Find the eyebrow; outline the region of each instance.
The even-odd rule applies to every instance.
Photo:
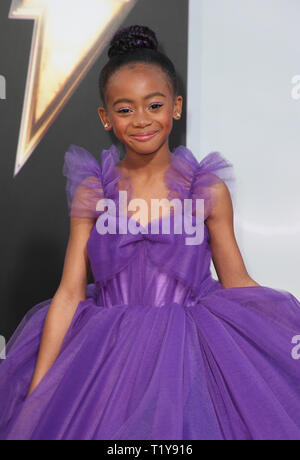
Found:
[[[161,96],[166,98],[167,96],[164,94],[160,92],[154,92],[149,94],[144,98],[145,100],[155,96]],[[134,102],[133,100],[126,98],[118,98],[120,99],[116,99],[116,100],[113,104],[114,107],[117,103],[124,102],[130,102],[128,103]]]

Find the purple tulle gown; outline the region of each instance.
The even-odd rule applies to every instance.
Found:
[[[129,200],[133,190],[130,178],[117,165],[121,155],[115,145],[102,151],[101,164],[84,148],[72,144],[65,155],[63,173],[67,179],[66,187],[70,216],[86,218],[96,217],[87,245],[94,283],[87,285],[86,299],[79,303],[56,360],[32,393],[26,398],[35,367],[45,319],[52,299],[45,300],[31,308],[24,317],[6,347],[6,358],[0,363],[0,440],[288,440],[300,440],[300,361],[293,349],[292,338],[300,334],[300,302],[289,292],[265,286],[225,288],[212,277],[210,270],[211,254],[208,229],[205,223],[203,244],[187,245],[185,239],[187,235],[174,232],[174,213],[169,220],[171,233],[151,233],[150,222],[138,234],[118,232],[118,222],[124,223],[124,214],[120,213],[119,190],[127,191]],[[213,183],[224,181],[232,194],[234,179],[233,166],[218,152],[211,152],[199,162],[188,148],[180,146],[173,150],[170,164],[163,177],[170,199],[191,199],[195,210],[196,198],[205,198],[205,218],[216,201]],[[101,198],[111,198],[116,207],[116,233],[99,234],[96,223],[104,213],[96,204]],[[161,230],[164,217],[155,220]],[[128,224],[132,219],[128,213],[125,218]]]

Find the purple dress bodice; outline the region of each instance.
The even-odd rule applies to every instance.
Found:
[[[209,231],[205,221],[217,200],[215,183],[222,181],[232,190],[233,168],[218,152],[211,152],[199,162],[185,146],[179,146],[172,152],[171,163],[164,176],[168,199],[191,199],[191,216],[196,219],[197,198],[204,199],[202,244],[187,244],[187,227],[178,233],[175,224],[181,215],[180,207],[170,218],[150,219],[159,224],[157,233],[149,224],[138,232],[123,231],[126,223],[130,229],[133,219],[119,197],[119,191],[128,191],[127,199],[131,200],[133,189],[131,181],[117,165],[120,155],[115,146],[103,151],[101,165],[86,149],[73,145],[66,153],[64,167],[70,216],[82,219],[91,218],[91,228],[86,249],[94,279],[86,288],[86,298],[74,306],[74,314],[66,332],[57,358],[30,395],[26,396],[33,376],[45,322],[52,305],[52,297],[35,305],[27,312],[6,347],[8,357],[0,364],[0,440],[300,440],[300,303],[289,291],[258,285],[226,288],[211,276],[210,267],[212,256]],[[101,232],[101,225],[106,218],[116,232]],[[59,310],[64,317],[70,306],[69,302]],[[170,232],[164,232],[164,222],[170,223]],[[107,211],[101,205],[107,203]]]
[[[183,232],[176,234],[174,230],[174,215],[170,214],[170,232],[164,234],[163,227],[164,218],[157,220],[159,232],[153,233],[151,229],[151,221],[136,234],[119,232],[119,190],[126,191],[130,201],[133,189],[131,181],[116,165],[120,158],[120,153],[113,144],[108,150],[102,150],[101,166],[89,152],[79,146],[71,145],[65,156],[64,173],[67,178],[67,192],[70,216],[100,218],[101,212],[96,210],[97,200],[109,198],[116,204],[115,233],[100,234],[97,229],[96,221],[92,229],[87,246],[88,255],[95,282],[93,295],[97,305],[107,307],[124,304],[152,305],[160,307],[168,303],[173,302],[188,306],[192,304],[198,299],[215,289],[222,289],[222,285],[212,278],[210,270],[211,254],[208,228],[203,221],[203,235],[201,244],[186,244],[186,238],[190,236],[182,226]],[[199,163],[190,150],[182,145],[172,151],[171,163],[164,176],[164,180],[167,187],[169,200],[176,198],[182,201],[190,197],[194,211],[196,198],[204,198],[205,206],[204,218],[208,216],[215,202],[215,197],[211,186],[222,179],[232,190],[234,176],[232,165],[221,156],[219,152],[212,152]],[[131,218],[121,215],[125,224]]]

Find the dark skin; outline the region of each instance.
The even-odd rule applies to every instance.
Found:
[[[168,139],[173,126],[173,119],[179,119],[182,109],[182,96],[175,97],[171,83],[166,75],[158,66],[140,63],[134,63],[123,66],[112,75],[107,85],[105,107],[98,107],[98,113],[105,130],[113,130],[115,135],[125,145],[126,155],[123,161],[119,162],[118,166],[130,175],[135,191],[134,197],[143,198],[148,202],[158,189],[162,193],[161,183],[164,171],[169,167],[171,154],[168,144]],[[212,257],[219,280],[225,288],[260,285],[250,277],[247,271],[234,234],[233,217],[233,208],[230,193],[224,181],[213,186],[217,199],[216,203],[210,214],[205,221],[209,231]],[[140,142],[131,137],[132,134],[159,129],[158,135],[146,142]],[[147,224],[151,218],[143,216],[139,220],[142,225]],[[147,99],[148,94],[160,92],[165,96],[157,95]],[[130,99],[130,101],[116,103],[117,99]],[[160,108],[155,103],[163,104]],[[161,198],[168,195],[165,193]]]
[[[166,197],[167,193],[162,180],[164,172],[170,164],[171,153],[168,146],[168,139],[175,120],[180,118],[182,107],[182,96],[174,97],[172,86],[164,72],[155,66],[140,64],[123,67],[113,75],[109,81],[106,96],[106,108],[101,107],[97,110],[104,126],[108,122],[107,130],[113,130],[118,139],[124,144],[126,151],[126,158],[117,164],[119,168],[130,175],[134,188],[135,195],[148,201],[154,197]],[[57,358],[65,335],[69,327],[79,302],[86,299],[86,289],[88,277],[89,263],[87,252],[87,243],[92,228],[95,223],[93,218],[70,217],[70,235],[67,247],[61,280],[47,313],[37,362],[27,397],[36,389]],[[221,284],[226,288],[259,285],[248,275],[234,235],[232,204],[230,194],[225,184],[222,182],[214,186],[218,201],[205,222],[209,231],[213,262]],[[160,131],[152,140],[145,142],[136,141],[130,135],[142,131],[151,131],[152,129]],[[116,98],[130,98],[132,102],[123,102],[113,106]],[[164,96],[146,97],[153,92],[162,92]],[[129,108],[123,114],[117,111],[124,107]],[[143,217],[142,225],[151,219]],[[159,108],[154,103],[163,104]]]
[[[106,88],[105,107],[98,107],[98,113],[105,130],[113,130],[115,135],[125,146],[126,156],[119,166],[130,172],[132,177],[148,179],[169,165],[171,154],[168,143],[169,136],[173,126],[173,119],[177,120],[181,117],[183,97],[174,95],[172,86],[164,72],[157,66],[140,63],[132,63],[121,68],[111,76]],[[133,138],[132,134],[158,130],[158,135],[146,142],[141,142]],[[115,102],[123,97],[133,102]],[[158,92],[162,93],[149,97],[147,96]]]
[[[141,198],[148,204],[147,209],[141,209],[134,215],[138,215],[138,221],[145,226],[151,219],[151,207],[150,203],[152,198],[165,198],[168,191],[163,180],[164,173],[171,163],[171,153],[168,143],[169,136],[173,126],[173,120],[180,119],[182,108],[182,96],[175,96],[171,82],[159,67],[140,63],[133,63],[122,67],[111,76],[106,89],[105,107],[99,107],[98,112],[105,129],[109,130],[113,129],[116,136],[125,146],[126,154],[125,158],[117,164],[123,175],[129,176],[134,189],[133,198]],[[142,142],[132,137],[132,135],[151,131],[157,131],[156,136],[146,142]],[[164,214],[163,209],[169,210],[167,205],[160,208],[160,217]]]

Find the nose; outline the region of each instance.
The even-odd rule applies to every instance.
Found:
[[[149,116],[144,110],[139,110],[141,111],[136,111],[133,122],[133,125],[136,127],[144,127],[150,125],[152,122],[151,118]]]

